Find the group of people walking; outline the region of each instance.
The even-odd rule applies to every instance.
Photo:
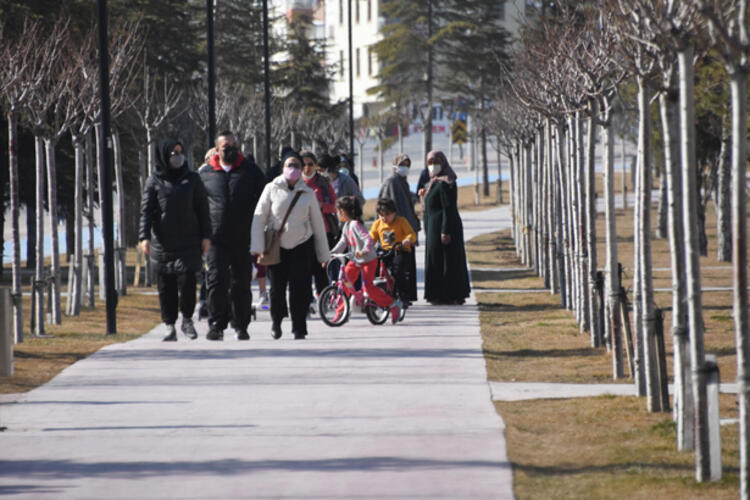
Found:
[[[313,295],[313,278],[317,295],[330,283],[326,267],[331,253],[349,249],[353,255],[345,270],[351,284],[360,279],[368,296],[381,307],[389,309],[394,322],[409,303],[417,299],[415,246],[419,244],[417,234],[422,228],[414,206],[418,196],[424,201],[425,261],[425,299],[433,304],[462,304],[470,292],[461,221],[457,207],[456,175],[441,152],[430,152],[416,195],[411,192],[406,178],[412,163],[407,155],[398,155],[393,161],[393,174],[384,181],[377,202],[378,218],[368,231],[361,221],[364,199],[349,160],[344,156],[317,155],[284,147],[280,163],[265,176],[251,156],[243,156],[231,131],[224,131],[217,136],[215,146],[206,154],[206,163],[196,172],[189,169],[181,142],[170,139],[162,141],[156,153],[156,168],[145,184],[141,205],[139,237],[142,250],[151,260],[155,271],[162,318],[168,329],[163,341],[177,341],[176,321],[182,312],[181,330],[190,340],[198,337],[192,318],[196,303],[196,277],[202,272],[209,328],[207,340],[222,341],[225,329],[231,325],[238,340],[248,340],[252,308],[251,277],[254,263],[257,269],[260,293],[259,304],[269,303],[273,338],[281,338],[283,317],[291,318],[291,333],[296,340],[307,337],[307,318]],[[372,284],[377,262],[373,247],[376,243],[386,250],[397,244],[400,250],[392,263],[399,292],[397,300]],[[261,264],[268,260],[270,233],[279,244],[278,258],[266,267]],[[265,292],[266,271],[270,282],[270,295]],[[361,295],[364,291],[353,289],[346,294]]]

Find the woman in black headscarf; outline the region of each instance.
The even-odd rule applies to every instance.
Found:
[[[175,326],[179,309],[183,315],[181,329],[188,338],[193,339],[197,337],[192,318],[196,300],[196,273],[200,270],[201,254],[209,250],[211,230],[206,192],[198,174],[189,170],[181,143],[172,139],[162,141],[156,153],[156,168],[147,181],[142,198],[139,237],[144,254],[149,255],[156,273],[162,320],[168,329],[163,341],[177,341]]]
[[[425,260],[425,299],[433,304],[439,305],[448,304],[462,304],[470,294],[470,288],[463,236],[463,226],[457,207],[457,194],[456,175],[441,151],[431,151],[426,158],[430,177],[429,181],[419,194],[424,200]]]

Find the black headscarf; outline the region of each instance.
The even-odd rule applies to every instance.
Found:
[[[169,161],[172,152],[177,145],[183,146],[181,142],[175,139],[168,138],[161,141],[156,152],[156,170],[163,176],[174,178],[178,178],[182,176],[187,167],[187,161],[179,168],[171,168]]]

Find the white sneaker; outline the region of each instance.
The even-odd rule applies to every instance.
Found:
[[[256,309],[268,310],[270,305],[270,303],[267,292],[261,292],[257,301],[253,304]]]

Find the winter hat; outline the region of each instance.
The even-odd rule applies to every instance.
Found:
[[[396,155],[393,160],[393,166],[396,167],[403,165],[404,165],[407,161],[410,167],[411,165],[411,161],[408,155],[404,153],[403,153]]]
[[[299,154],[295,151],[291,149],[290,150],[285,152],[282,156],[281,161],[283,167],[286,163],[288,159],[293,158],[297,160],[301,166],[303,162],[302,163],[302,159]]]

